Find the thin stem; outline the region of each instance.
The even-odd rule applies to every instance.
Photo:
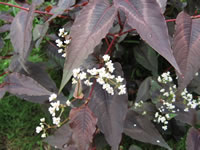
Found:
[[[106,54],[108,54],[111,49],[117,38],[117,36],[114,36],[114,37],[109,46],[105,53]]]

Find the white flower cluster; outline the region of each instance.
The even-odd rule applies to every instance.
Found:
[[[154,122],[161,123],[163,124],[162,128],[163,130],[167,130],[168,126],[167,127],[168,123],[168,120],[172,119],[171,118],[169,114],[166,114],[164,115],[158,112],[157,113],[156,111],[155,116]]]
[[[166,83],[171,82],[173,81],[171,75],[170,77],[170,72],[165,72],[167,73],[164,73],[160,76],[159,76],[157,80],[158,80],[158,82],[166,84]]]
[[[200,101],[199,97],[198,100],[194,99],[192,94],[188,93],[187,89],[183,89],[185,90],[181,93],[182,98],[184,99],[184,103],[186,106],[187,107],[183,110],[186,112],[188,112],[190,108],[192,109],[196,109],[197,106],[200,106]]]
[[[143,101],[141,99],[139,102],[135,102],[134,105],[135,110],[136,109],[142,107],[143,103]]]
[[[167,128],[168,120],[170,119],[169,114],[163,114],[167,112],[166,111],[172,114],[176,114],[174,113],[181,111],[177,108],[176,108],[175,104],[174,104],[176,100],[176,94],[177,89],[176,85],[171,86],[173,87],[169,87],[169,89],[164,89],[163,87],[160,91],[161,94],[162,92],[162,99],[161,97],[162,105],[158,110],[160,110],[159,111],[155,113],[155,117],[154,121],[158,123],[162,123],[165,124],[161,127],[165,130],[167,130]],[[184,101],[183,101],[186,107],[185,108],[183,111],[188,112],[190,108],[192,109],[196,109],[196,107],[200,105],[200,99],[198,100],[193,99],[193,98],[192,94],[188,93],[187,89],[183,89],[185,90],[181,93],[181,97],[182,97]],[[172,79],[169,72],[165,73],[162,74],[162,75],[158,77],[158,82],[166,84],[172,82]]]
[[[43,132],[41,136],[42,138],[46,138],[46,134],[44,128],[45,128],[44,124],[45,122],[45,118],[41,118],[40,121],[41,121],[40,126],[37,126],[36,129],[36,133],[38,133],[39,134],[42,130]]]
[[[114,95],[114,88],[117,88],[119,92],[118,91],[118,95],[126,94],[126,87],[122,83],[124,79],[120,76],[116,76],[112,74],[110,74],[114,72],[114,69],[115,71],[114,65],[110,59],[110,56],[106,54],[106,55],[103,56],[103,61],[104,59],[105,66],[99,69],[95,68],[91,69],[87,69],[86,73],[79,68],[73,70],[73,75],[72,84],[76,84],[78,81],[79,80],[85,80],[83,81],[85,85],[90,86],[93,84],[91,81],[92,78],[95,78],[97,82],[101,85],[103,86],[101,87],[109,93],[109,94]]]
[[[58,36],[66,39],[65,40],[64,42],[59,39],[58,38],[55,42],[57,43],[57,46],[61,49],[58,49],[58,53],[62,53],[62,57],[66,57],[66,52],[64,52],[64,49],[70,44],[71,40],[72,39],[68,36],[69,34],[69,32],[65,32],[64,29],[65,28],[63,28],[59,29],[59,31]]]

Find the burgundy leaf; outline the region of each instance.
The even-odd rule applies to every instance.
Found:
[[[50,12],[54,14],[53,16],[48,19],[48,22],[55,18],[59,15],[63,13],[65,10],[71,8],[69,7],[75,4],[75,0],[59,0],[57,7],[54,7]]]
[[[200,51],[199,49],[200,45],[200,28],[199,30],[200,23],[200,19],[194,19],[192,20],[190,16],[184,12],[181,12],[178,16],[176,21],[176,25],[174,38],[173,49],[174,55],[182,73],[184,77],[183,79],[178,73],[179,77],[178,80],[179,86],[179,90],[181,90],[185,88],[190,82],[193,78],[195,74],[200,68],[200,61],[199,63]]]
[[[101,131],[104,135],[108,143],[112,148],[112,150],[118,150],[118,147],[121,140],[123,130],[123,126],[125,118],[128,108],[128,99],[127,95],[120,95],[116,94],[112,95],[108,94],[105,90],[102,89],[102,86],[96,83],[92,95],[89,105],[90,108],[98,119],[98,121],[97,125]],[[117,74],[122,76],[122,69],[120,65],[121,64],[115,63],[114,67],[116,68],[115,73],[117,72],[119,73]]]
[[[110,3],[106,0],[93,0],[88,3],[80,12],[80,13],[75,20],[75,21],[71,29],[70,34],[72,41],[67,51],[67,56],[64,68],[63,76],[61,85],[60,90],[62,89],[69,80],[72,74],[72,70],[75,68],[79,67],[83,61],[87,58],[89,54],[93,52],[94,49],[106,35],[113,24],[114,19],[116,15],[116,10],[114,6],[110,5]]]
[[[189,109],[189,112],[185,112],[184,110],[186,106],[181,102],[176,102],[175,105],[176,107],[179,111],[176,112],[177,116],[175,116],[175,119],[180,121],[184,123],[186,123],[192,126],[195,126],[198,120],[197,117],[197,111],[194,109]]]
[[[0,99],[3,98],[7,90],[7,87],[5,86],[1,87],[0,88]]]
[[[149,99],[150,99],[150,91],[151,85],[152,77],[147,77],[140,85],[140,86],[137,93],[136,102],[145,101]]]
[[[34,64],[36,63],[26,62],[26,64],[25,64],[29,73],[28,73],[23,70],[20,71],[20,74],[23,74],[33,79],[34,80],[46,89],[52,93],[58,93],[58,90],[54,81],[53,81],[45,70],[45,68],[44,64],[40,63]],[[36,103],[40,103],[42,104],[48,102],[49,94],[40,96],[37,96],[21,95],[16,94],[16,96],[17,96],[28,101],[30,101]],[[58,100],[59,98],[60,102],[64,104],[66,101],[66,100],[65,96],[61,93],[58,96]]]
[[[29,50],[32,38],[32,24],[34,17],[34,13],[36,6],[37,5],[33,3],[31,6],[29,11],[28,12],[23,10],[20,11],[16,16],[13,21],[11,25],[10,32],[10,38],[13,45],[14,49],[17,54],[19,54],[19,58],[20,64],[24,64],[28,56],[30,51]]]
[[[148,118],[135,112],[131,110],[130,110],[127,115],[126,118],[124,125],[124,133],[134,139],[137,140],[147,143],[152,143],[150,144],[158,145],[162,147],[164,147],[170,150],[171,149],[165,141],[157,130]]]
[[[186,149],[189,150],[200,150],[200,131],[192,127],[192,129],[191,127],[187,135],[186,144]]]
[[[66,124],[62,126],[62,127],[55,131],[56,132],[52,135],[47,137],[44,141],[48,143],[50,145],[56,148],[58,148],[62,150],[77,150],[79,149],[71,148],[75,146],[71,145],[72,137],[72,131],[69,126],[70,125]]]
[[[73,108],[70,112],[69,119],[70,117],[70,122],[69,124],[71,128],[73,133],[72,134],[72,138],[74,142],[78,145],[79,150],[87,150],[90,148],[90,144],[91,144],[93,139],[93,135],[96,129],[96,125],[97,121],[96,116],[95,118],[92,112],[87,105],[82,107],[78,108]]]
[[[34,80],[31,78],[27,76],[17,73],[12,73],[8,75],[6,81],[7,85],[6,83],[7,91],[10,93],[20,95],[38,96],[51,95],[51,92],[46,89]]]
[[[4,46],[4,42],[2,38],[0,36],[0,48],[1,50]]]
[[[168,34],[167,27],[164,16],[162,15],[161,10],[156,0],[114,0],[114,3],[117,8],[121,9],[125,12],[128,19],[127,22],[132,28],[135,28],[140,35],[142,39],[146,41],[149,45],[172,64],[176,70],[180,73],[180,71],[172,52]]]
[[[11,23],[13,21],[14,17],[8,13],[4,13],[0,14],[0,19],[9,23]]]
[[[163,14],[165,12],[167,3],[167,0],[156,0],[160,7]]]
[[[4,24],[4,25],[0,27],[0,33],[6,32],[11,30],[10,29],[11,25],[9,24]]]

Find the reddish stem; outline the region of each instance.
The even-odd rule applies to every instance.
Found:
[[[6,5],[17,8],[27,11],[29,11],[29,8],[22,7],[20,6],[7,3],[4,2],[0,2],[0,4],[5,5]],[[42,14],[53,15],[55,14],[47,12],[36,10],[35,9],[35,13]],[[58,17],[63,18],[68,18],[65,16],[60,16],[62,15],[58,16]]]
[[[106,51],[105,54],[108,54],[116,40],[118,36],[114,36],[114,37]]]

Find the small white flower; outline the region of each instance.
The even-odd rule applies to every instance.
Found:
[[[57,112],[58,110],[59,112],[60,101],[56,101],[58,102],[51,103],[51,106],[53,106]]]
[[[167,114],[165,115],[167,119],[171,119],[170,118],[169,114]]]
[[[72,78],[72,84],[77,84],[78,83],[76,79],[74,78]]]
[[[46,134],[44,132],[41,136],[42,138],[46,138]]]
[[[196,71],[195,76],[198,76],[200,74],[197,72]]]
[[[49,98],[49,100],[50,102],[56,99],[57,98],[57,94],[53,93],[52,93]]]
[[[60,28],[62,29],[59,29],[59,33],[58,36],[61,37],[62,37],[62,36],[64,32],[64,28]]]
[[[63,42],[59,39],[58,39],[54,42],[56,42],[58,47],[62,47],[63,46]]]
[[[106,83],[105,82],[102,78],[99,78],[98,77],[97,82],[102,85]]]
[[[167,126],[162,126],[163,131],[164,130],[167,130]]]
[[[121,83],[119,82],[123,82],[124,79],[120,76],[119,75],[116,79],[116,82]]]
[[[105,64],[107,67],[109,71],[109,72],[113,73],[113,72],[115,69],[111,60],[105,63],[107,64]]]
[[[87,72],[91,74],[92,75],[97,75],[98,74],[98,70],[95,68],[91,69],[87,69]]]
[[[135,124],[132,126],[136,127],[138,125]]]
[[[170,95],[168,94],[170,93],[167,92],[163,93],[163,95],[164,96],[168,97]]]
[[[40,133],[43,129],[42,127],[38,126],[36,128],[36,133]]]
[[[48,109],[51,115],[54,116],[55,116],[55,108],[53,107],[49,107],[49,109]]]
[[[71,39],[67,40],[65,40],[64,43],[68,45],[69,43],[70,45]]]
[[[62,56],[63,57],[65,58],[66,57],[66,53],[63,53]]]
[[[189,108],[185,108],[184,111],[187,112],[189,111]]]
[[[41,122],[45,122],[45,118],[41,118],[40,120]]]
[[[67,106],[71,106],[71,102],[68,100],[67,99],[66,104]]]
[[[80,72],[80,68],[76,68],[78,69],[73,69],[73,76],[76,78]]]
[[[58,127],[60,123],[60,117],[53,117],[53,124],[57,125]]]
[[[118,93],[119,95],[126,94],[126,89],[125,85],[121,85],[117,88],[121,91]]]
[[[63,49],[58,49],[58,53],[62,53],[63,51]]]
[[[156,118],[160,115],[159,114],[157,111],[155,114],[155,118]]]
[[[86,79],[87,77],[85,72],[81,72],[79,75],[80,80]]]
[[[88,85],[86,86],[91,86],[93,83],[88,80],[84,81],[84,84]],[[99,79],[99,78],[98,77],[98,79]]]
[[[157,80],[159,81],[157,82],[162,82],[160,75]]]
[[[160,91],[161,93],[165,92],[165,89],[161,89]]]
[[[110,60],[110,56],[107,54],[103,56],[104,61],[106,62]]]

